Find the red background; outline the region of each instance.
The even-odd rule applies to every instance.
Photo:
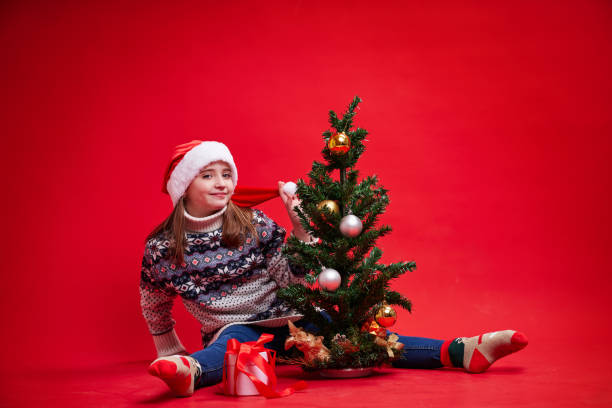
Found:
[[[377,173],[392,199],[383,220],[395,230],[379,242],[385,261],[416,260],[418,270],[397,280],[394,286],[414,301],[413,314],[401,313],[396,328],[400,333],[445,338],[507,328],[523,330],[532,344],[512,359],[517,366],[552,365],[561,360],[599,367],[600,358],[609,352],[610,266],[610,183],[612,64],[612,8],[607,1],[427,2],[392,2],[375,6],[370,2],[174,2],[173,6],[152,2],[22,2],[4,2],[0,9],[1,89],[3,203],[1,329],[0,357],[5,365],[17,361],[23,366],[77,366],[153,359],[154,347],[139,309],[138,284],[144,236],[171,211],[170,199],[160,192],[162,175],[174,145],[194,139],[223,141],[230,147],[239,169],[239,184],[267,186],[305,176],[322,148],[321,132],[327,129],[327,110],[342,111],[355,94],[364,99],[355,122],[371,132],[359,169],[365,174]],[[199,328],[179,304],[177,330],[191,352],[199,346]],[[288,227],[288,218],[279,200],[260,206],[268,215]],[[609,370],[596,375],[601,380],[610,379]]]

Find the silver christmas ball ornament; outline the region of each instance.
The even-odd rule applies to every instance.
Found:
[[[362,222],[356,215],[349,214],[341,219],[340,226],[340,230],[343,235],[347,237],[357,237],[361,233],[363,228]]]
[[[325,290],[333,292],[333,291],[337,290],[341,283],[341,276],[337,270],[330,268],[324,268],[321,272],[318,277],[319,286]]]

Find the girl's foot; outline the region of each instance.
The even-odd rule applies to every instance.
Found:
[[[486,371],[493,362],[505,356],[518,351],[527,346],[528,342],[527,338],[523,333],[511,330],[504,330],[495,332],[487,333],[472,337],[462,337],[447,341],[443,345],[441,351],[441,361],[443,365],[451,367],[461,367],[471,373],[480,373]]]
[[[186,397],[191,396],[194,392],[194,387],[201,374],[201,369],[199,364],[193,357],[178,355],[172,355],[174,356],[162,357],[155,360],[149,365],[148,372],[152,375],[158,377],[164,381],[176,396]]]

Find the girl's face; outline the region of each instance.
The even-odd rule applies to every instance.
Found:
[[[199,218],[211,215],[226,206],[229,201],[234,190],[231,169],[227,163],[220,161],[211,163],[203,168],[200,173],[191,183],[185,193],[185,205],[188,213],[193,216]]]

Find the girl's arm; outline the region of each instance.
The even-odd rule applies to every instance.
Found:
[[[294,210],[295,207],[299,206],[300,200],[294,195],[289,195],[283,191],[284,182],[278,181],[279,194],[285,206],[292,224],[293,228],[292,234],[297,238],[302,241],[307,242],[313,242],[314,238],[309,235],[304,229],[300,222],[300,220]]]
[[[286,233],[284,229],[260,211],[256,210],[256,218],[258,226],[259,241],[266,260],[266,268],[271,277],[282,287],[297,283],[306,285],[305,278],[306,271],[302,268],[291,264],[282,252],[284,244]]]
[[[151,334],[152,334],[158,357],[167,356],[177,354],[186,354],[185,348],[174,329],[175,321],[172,317],[172,308],[174,301],[175,295],[170,295],[165,292],[152,277],[151,266],[153,265],[153,261],[146,251],[143,259],[140,284],[140,301],[142,312]]]

